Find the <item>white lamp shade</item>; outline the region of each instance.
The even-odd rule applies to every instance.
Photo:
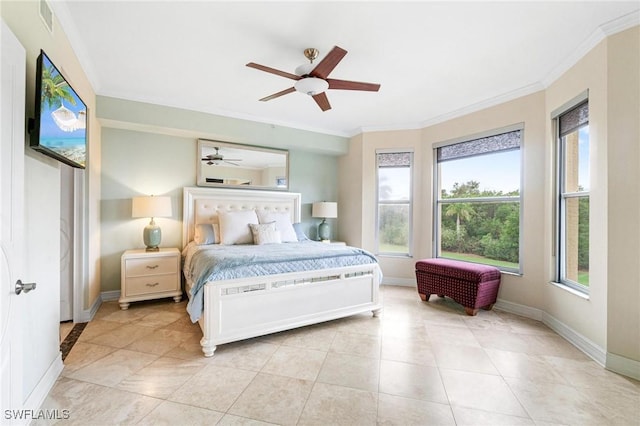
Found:
[[[134,197],[132,200],[132,217],[136,218],[141,217],[148,217],[152,218],[157,217],[168,217],[172,216],[171,198],[167,196],[162,196],[158,197],[154,196],[144,196],[140,197]]]
[[[337,218],[337,202],[315,202],[312,206],[312,217],[319,218]]]

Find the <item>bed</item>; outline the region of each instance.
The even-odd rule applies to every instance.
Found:
[[[228,217],[248,217],[253,211],[262,218],[284,218],[293,224],[301,222],[301,195],[297,193],[219,188],[185,187],[183,191],[183,273],[185,277],[185,289],[189,298],[188,311],[192,321],[199,323],[203,336],[200,342],[205,356],[213,356],[217,346],[223,344],[367,312],[377,316],[382,308],[379,296],[380,270],[374,256],[361,249],[304,240],[298,232],[295,242],[291,239],[281,244],[256,245],[214,241],[202,231],[213,227],[215,235],[231,236]],[[269,222],[262,225],[251,225],[254,231],[258,228],[263,231],[275,222]],[[300,258],[284,261],[291,252],[300,252]],[[209,264],[206,258],[215,259]],[[262,238],[262,234],[253,236]]]

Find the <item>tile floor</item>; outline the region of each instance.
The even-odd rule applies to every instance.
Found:
[[[480,311],[476,317],[466,317],[462,308],[448,299],[435,299],[428,303],[421,302],[413,288],[383,286],[384,312],[380,318],[363,315],[221,346],[212,358],[204,358],[199,350],[200,327],[189,322],[184,303],[175,304],[171,300],[135,303],[126,311],[120,311],[116,302],[104,303],[66,358],[64,371],[41,408],[69,410],[70,418],[62,423],[86,425],[132,424],[151,425],[262,425],[266,424],[301,425],[638,425],[640,421],[640,383],[605,370],[539,322],[498,311]]]

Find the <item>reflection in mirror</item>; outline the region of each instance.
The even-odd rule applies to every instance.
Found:
[[[251,188],[288,190],[288,151],[276,149],[234,144],[199,138],[197,152],[197,186],[233,187],[240,186]]]

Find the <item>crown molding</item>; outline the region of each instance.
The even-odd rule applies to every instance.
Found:
[[[407,130],[419,130],[444,122],[486,109],[516,99],[532,94],[544,89],[540,82],[529,85],[465,107],[416,123],[408,123],[385,126],[371,126],[359,128],[360,133],[371,132],[396,131]],[[355,132],[352,136],[359,134]]]
[[[83,40],[76,26],[66,3],[62,1],[50,1],[48,2],[54,13],[55,18],[59,21],[59,27],[65,35],[88,80],[94,92],[98,94],[101,87],[100,81],[94,67],[85,45],[82,41]]]
[[[571,55],[567,57],[550,72],[542,81],[542,85],[547,88],[573,66],[589,52],[605,39],[610,36],[635,26],[640,25],[640,11],[636,11],[604,24],[596,29],[586,40],[581,43]]]
[[[554,68],[545,78],[540,81],[518,89],[482,101],[418,123],[410,123],[382,126],[365,126],[355,130],[351,135],[351,138],[361,133],[420,129],[431,126],[516,99],[547,88],[563,74],[573,66],[600,42],[610,36],[640,24],[640,11],[636,11],[604,24],[596,29],[585,41],[581,43],[575,51],[561,63]]]

